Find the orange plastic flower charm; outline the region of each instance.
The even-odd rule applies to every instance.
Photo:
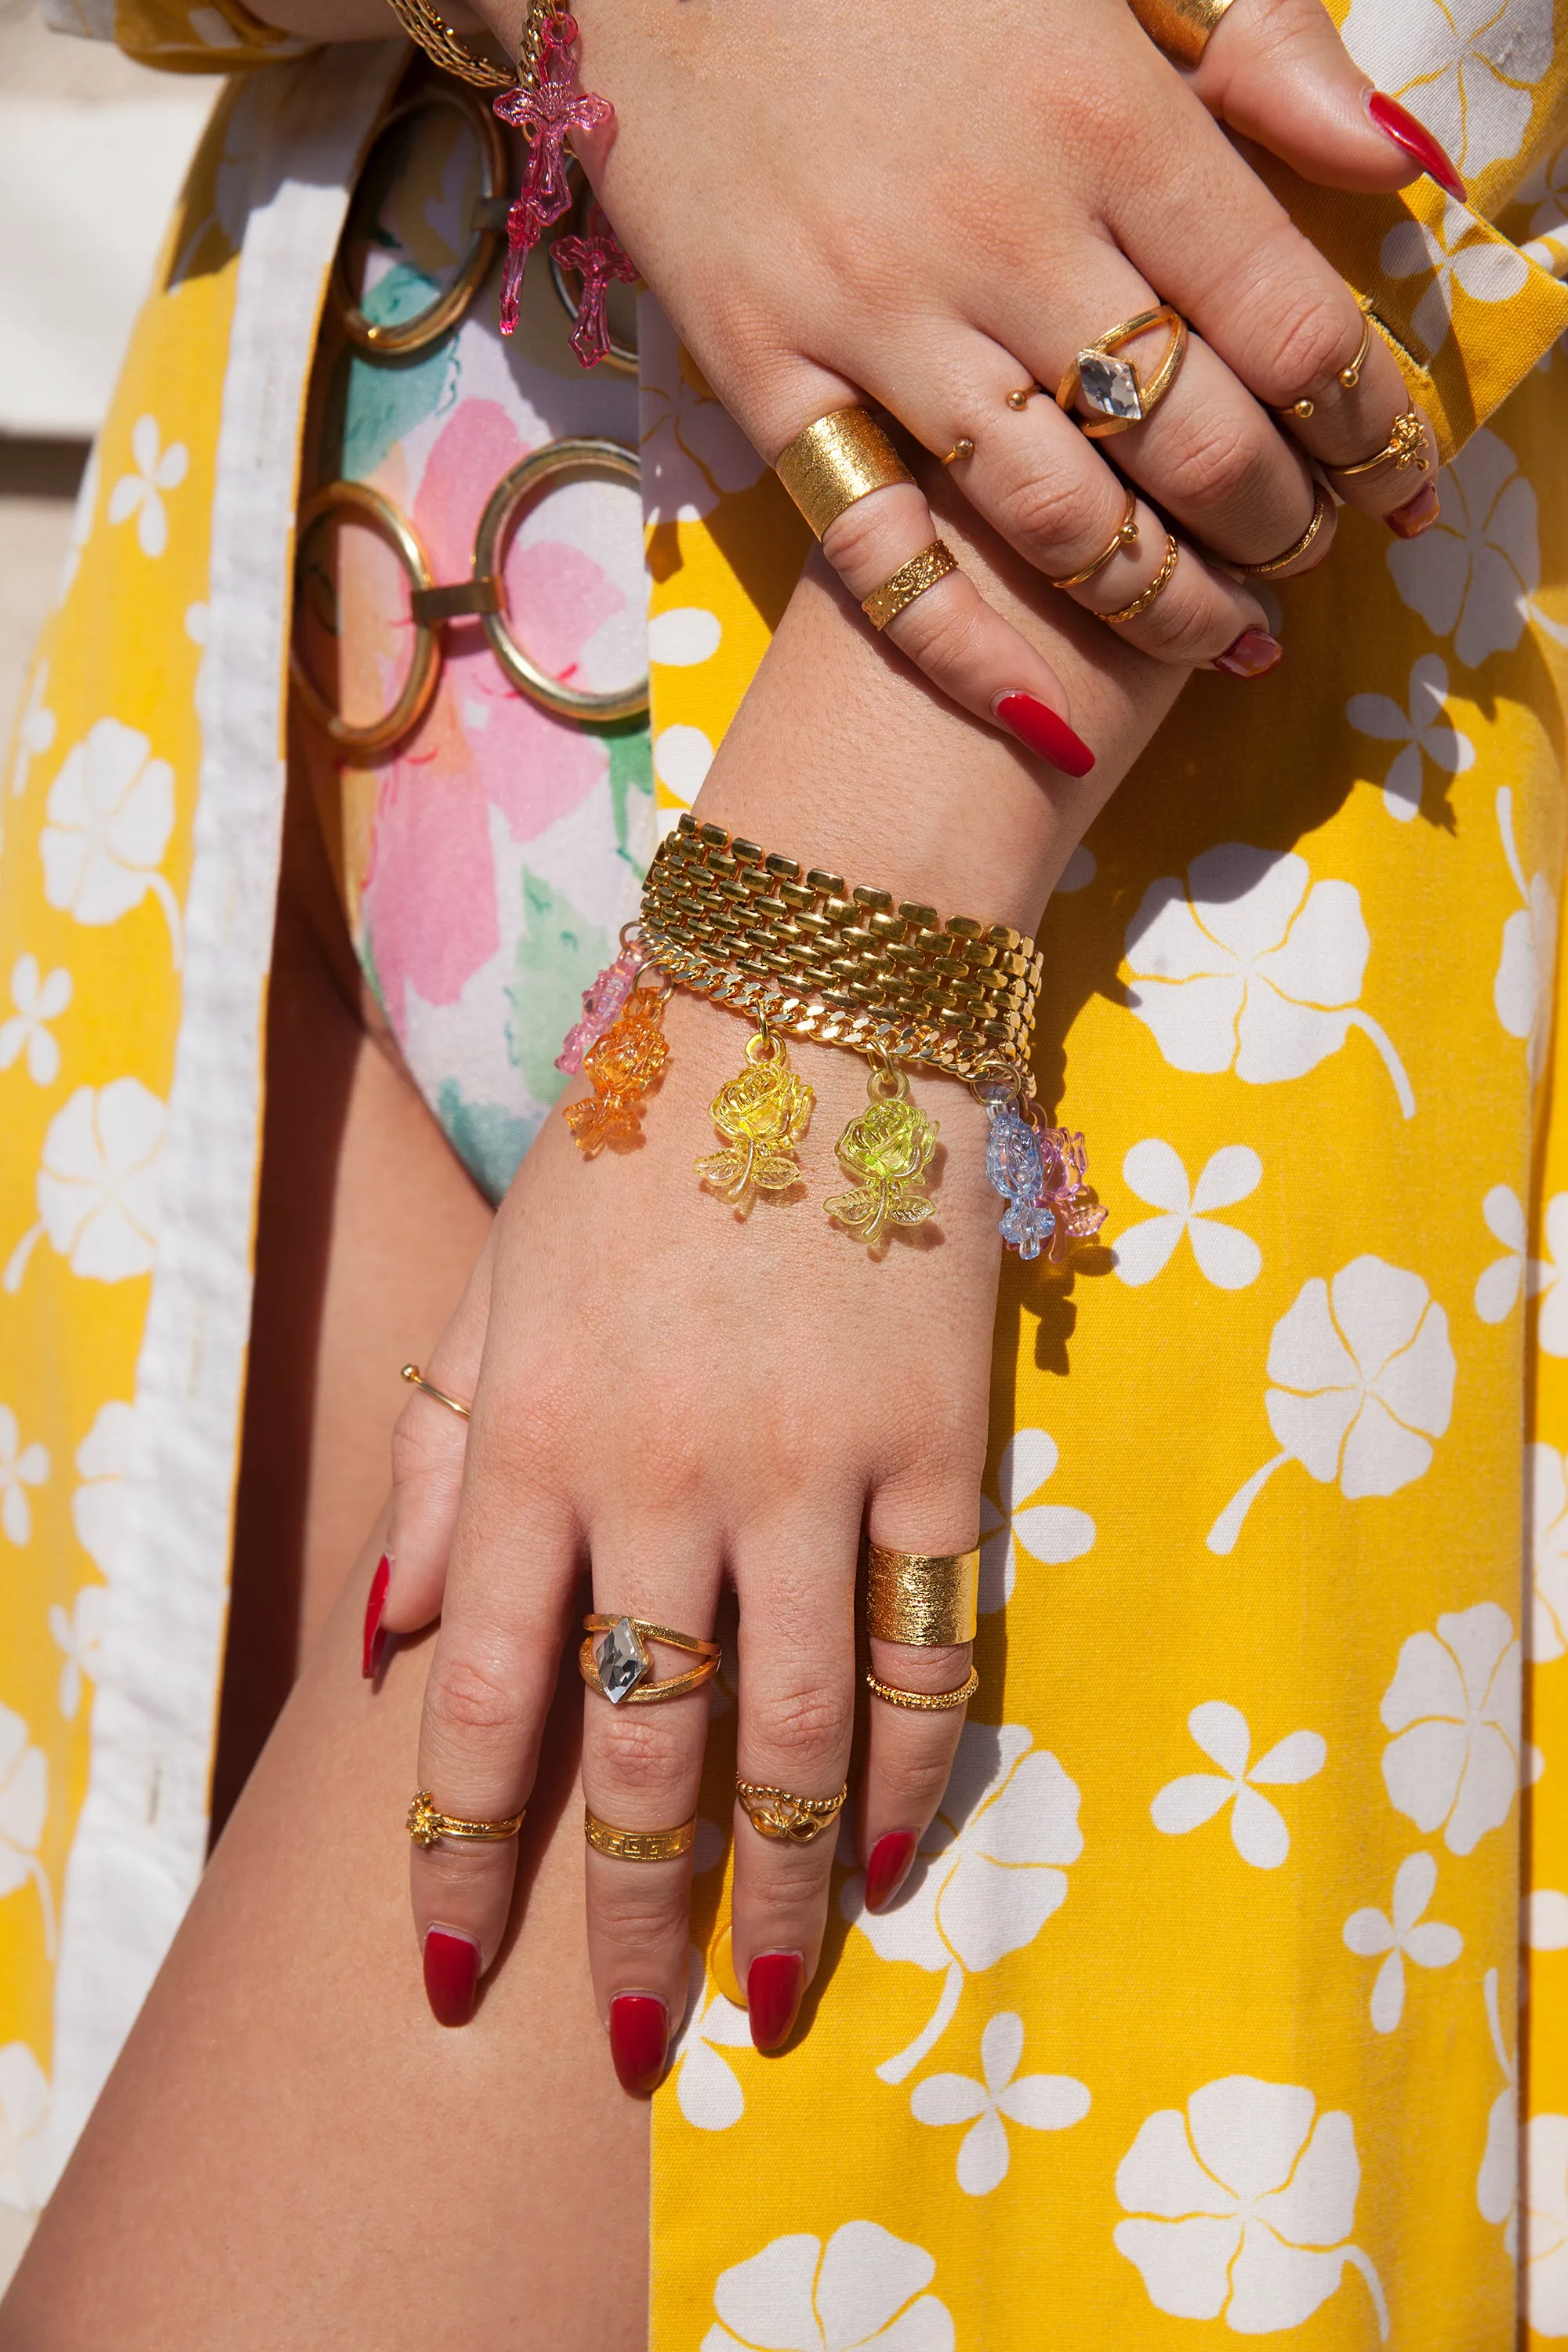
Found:
[[[616,1021],[586,1055],[583,1067],[595,1090],[592,1097],[563,1106],[563,1115],[584,1156],[593,1157],[608,1142],[624,1149],[641,1140],[641,1100],[658,1081],[670,1051],[662,1028],[663,1005],[668,990],[635,989]]]

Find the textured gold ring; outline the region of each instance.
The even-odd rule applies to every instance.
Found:
[[[872,1638],[910,1646],[958,1646],[973,1641],[977,1630],[978,1548],[955,1555],[933,1555],[903,1551],[873,1544],[868,1547],[867,1628]]]
[[[1067,590],[1085,583],[1093,577],[1120,551],[1131,547],[1139,539],[1139,526],[1136,519],[1137,491],[1131,488],[1127,490],[1124,514],[1110,542],[1089,564],[1070,575],[1050,579],[1049,584],[1058,590]]]
[[[1269,577],[1288,569],[1311,547],[1331,506],[1331,495],[1323,485],[1315,482],[1313,509],[1310,522],[1295,542],[1279,555],[1265,562],[1253,564],[1227,562],[1226,566],[1233,572],[1250,577]]]
[[[1179,552],[1178,541],[1168,532],[1165,554],[1158,574],[1141,594],[1122,609],[1097,615],[1109,625],[1115,625],[1132,620],[1150,609],[1168,585],[1174,571]]]
[[[1123,433],[1148,418],[1174,383],[1188,348],[1189,330],[1184,317],[1170,305],[1161,305],[1122,321],[1081,349],[1063,374],[1055,395],[1059,409],[1069,415],[1079,394],[1098,414],[1093,420],[1074,419],[1087,438],[1099,439]],[[1163,325],[1168,331],[1168,343],[1152,374],[1145,382],[1135,363],[1116,356],[1121,346]]]
[[[1413,467],[1424,473],[1430,469],[1425,434],[1418,414],[1412,406],[1394,420],[1387,443],[1367,459],[1347,466],[1327,467],[1331,479],[1344,480],[1364,476],[1390,463],[1402,474]]]
[[[810,1843],[835,1822],[847,1797],[847,1782],[833,1796],[826,1798],[802,1797],[771,1785],[736,1780],[736,1794],[756,1831],[766,1838],[802,1845]]]
[[[889,1705],[912,1711],[931,1712],[945,1711],[965,1706],[978,1690],[980,1678],[977,1669],[973,1669],[964,1683],[951,1691],[934,1694],[910,1691],[885,1683],[868,1670],[865,1680],[873,1696]]]
[[[584,1805],[584,1834],[587,1843],[598,1852],[613,1859],[642,1863],[661,1862],[684,1856],[693,1849],[696,1817],[672,1828],[647,1831],[618,1829],[604,1822]]]
[[[466,1422],[471,1418],[471,1408],[446,1392],[426,1379],[416,1364],[410,1363],[401,1367],[401,1377],[405,1381],[416,1387]]]
[[[722,1654],[719,1643],[628,1615],[595,1613],[584,1618],[584,1637],[579,1651],[579,1669],[585,1685],[614,1705],[662,1703],[699,1689],[714,1677]],[[647,1644],[654,1641],[697,1656],[700,1663],[682,1675],[653,1680],[653,1666]]]
[[[776,459],[774,471],[819,541],[831,523],[852,504],[879,488],[914,480],[886,433],[866,408],[856,405],[836,411],[807,426]]]
[[[1190,69],[1197,66],[1216,26],[1232,0],[1131,0],[1131,11],[1147,35],[1174,63]]]
[[[437,1809],[429,1790],[417,1790],[409,1807],[405,1826],[410,1838],[419,1846],[429,1849],[443,1839],[474,1843],[502,1843],[517,1834],[525,1817],[526,1807],[505,1821],[479,1821],[449,1815]]]
[[[957,559],[939,538],[900,567],[862,602],[862,611],[879,632],[927,591],[959,568]]]

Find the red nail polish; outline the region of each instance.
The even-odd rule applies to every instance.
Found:
[[[1400,539],[1411,539],[1419,535],[1437,520],[1440,509],[1439,494],[1435,485],[1428,482],[1404,506],[1384,516],[1386,526]]]
[[[868,1862],[866,1874],[866,1906],[874,1913],[880,1911],[900,1886],[914,1856],[917,1841],[914,1832],[889,1832],[878,1841]]]
[[[1214,659],[1213,667],[1232,676],[1247,678],[1258,677],[1272,669],[1282,657],[1284,647],[1268,633],[1257,627],[1250,627],[1242,633],[1226,651]]]
[[[429,2005],[437,2022],[447,2027],[462,2027],[472,2020],[480,1958],[479,1945],[471,1938],[454,1931],[433,1927],[426,1935],[424,1947],[424,1980]]]
[[[613,2062],[622,2087],[629,2094],[646,2095],[655,2090],[664,2073],[668,2042],[668,2021],[666,2004],[655,1995],[625,1992],[612,1999],[609,2011],[609,2037]]]
[[[1447,152],[1422,122],[1399,103],[1376,90],[1366,94],[1366,109],[1374,125],[1409,155],[1449,194],[1460,202],[1466,201],[1466,185]]]
[[[747,1976],[747,2005],[753,2045],[761,2052],[777,2051],[787,2040],[794,2027],[805,1985],[803,1956],[793,1952],[769,1952],[753,1959]]]
[[[374,1679],[381,1665],[387,1638],[381,1622],[388,1588],[391,1564],[388,1556],[384,1552],[377,1565],[369,1591],[363,1632],[362,1673],[363,1678]]]
[[[993,698],[993,716],[1029,749],[1073,779],[1086,775],[1095,766],[1095,755],[1066,722],[1037,698],[1021,690],[1008,690]]]

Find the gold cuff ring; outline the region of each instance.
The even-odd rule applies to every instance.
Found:
[[[911,1646],[958,1646],[973,1641],[977,1628],[978,1548],[955,1555],[932,1555],[899,1550],[872,1544],[868,1548],[867,1627],[873,1639]]]
[[[779,456],[774,468],[788,493],[819,541],[829,525],[850,506],[879,488],[914,479],[880,425],[865,407],[851,406],[835,412],[807,426]]]
[[[405,1826],[411,1840],[427,1850],[443,1839],[474,1843],[500,1843],[516,1836],[525,1817],[526,1807],[513,1816],[501,1821],[479,1821],[449,1815],[437,1809],[429,1790],[417,1790],[409,1807]]]
[[[434,1400],[465,1421],[469,1421],[472,1409],[444,1391],[425,1378],[417,1365],[409,1362],[400,1369],[402,1379],[427,1394]]]

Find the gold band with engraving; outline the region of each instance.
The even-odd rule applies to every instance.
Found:
[[[862,611],[879,632],[916,600],[958,568],[957,559],[939,538],[900,567],[862,602]]]
[[[597,1852],[613,1859],[640,1863],[656,1863],[679,1858],[692,1852],[696,1817],[672,1828],[644,1831],[619,1829],[603,1822],[584,1804],[584,1834],[587,1843]]]

